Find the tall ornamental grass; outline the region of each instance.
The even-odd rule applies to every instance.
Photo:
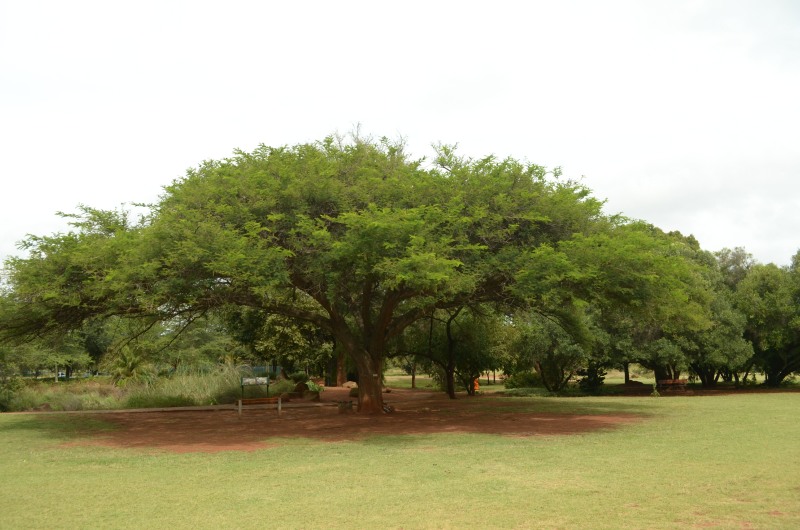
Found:
[[[249,373],[246,368],[225,365],[211,370],[183,370],[167,377],[158,377],[147,383],[116,385],[107,376],[61,382],[29,380],[4,398],[5,408],[9,411],[60,411],[105,410],[181,406],[198,406],[234,403],[241,393],[240,377]],[[266,389],[261,387],[247,388],[248,395],[258,396],[266,394]]]

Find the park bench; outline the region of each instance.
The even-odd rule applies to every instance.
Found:
[[[253,398],[240,398],[237,403],[238,416],[241,416],[243,406],[252,405],[262,405],[277,404],[278,417],[281,415],[282,407],[282,399],[279,395],[279,397]]]
[[[241,397],[237,403],[237,408],[239,416],[241,416],[243,406],[249,405],[272,404],[277,404],[278,415],[280,416],[282,403],[281,397],[269,397],[269,377],[242,377],[240,382],[241,386]],[[267,390],[267,397],[244,398],[244,392],[245,386],[266,386]]]
[[[686,379],[664,379],[662,380],[657,380],[657,389],[667,391],[685,391],[688,380]]]

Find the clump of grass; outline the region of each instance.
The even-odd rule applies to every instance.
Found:
[[[196,406],[234,403],[241,395],[241,376],[247,369],[233,366],[224,366],[211,369],[202,366],[196,370],[181,370],[173,374],[135,383],[131,378],[125,385],[116,384],[109,378],[96,378],[56,383],[49,381],[28,381],[13,392],[8,392],[3,402],[3,407],[10,411],[55,410],[59,411],[120,409],[125,408],[159,408],[177,406]],[[269,388],[270,395],[293,391],[295,385],[290,381],[278,381]],[[267,395],[267,387],[252,386],[245,389],[248,397],[261,397]]]
[[[120,408],[123,396],[123,392],[106,379],[89,379],[55,383],[51,381],[28,381],[20,388],[11,395],[8,401],[8,409],[12,411],[45,410],[67,411],[115,409]]]
[[[270,385],[269,390],[271,395],[275,395],[276,396],[285,393],[293,392],[296,385],[293,381],[285,379],[281,379]]]
[[[199,372],[182,372],[167,378],[159,378],[152,384],[139,386],[132,390],[125,401],[125,407],[132,408],[214,405],[226,403],[233,403],[240,394],[240,382],[241,372],[237,367],[225,366],[209,373],[204,370]]]

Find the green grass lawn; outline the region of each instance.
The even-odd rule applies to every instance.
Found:
[[[100,416],[0,414],[0,528],[254,528],[258,527],[293,528],[673,528],[713,526],[720,528],[800,528],[800,392],[696,397],[632,398],[517,398],[495,401],[536,411],[595,413],[632,412],[646,416],[646,420],[614,430],[573,436],[517,438],[485,435],[451,434],[375,437],[355,442],[326,443],[302,439],[282,440],[278,447],[251,452],[198,453],[184,454],[64,445],[107,428]]]

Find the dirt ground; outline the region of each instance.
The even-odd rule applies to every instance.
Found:
[[[392,413],[374,416],[340,412],[335,402],[349,399],[345,388],[327,388],[321,395],[321,403],[293,402],[285,405],[279,418],[276,409],[254,406],[245,409],[240,417],[235,409],[230,407],[207,410],[189,410],[158,412],[118,412],[103,414],[103,419],[112,422],[117,427],[81,444],[160,450],[183,453],[188,452],[250,451],[280,445],[280,438],[310,438],[325,441],[355,440],[373,435],[390,435],[440,433],[481,433],[514,436],[567,435],[609,428],[639,420],[635,415],[567,415],[508,411],[507,405],[497,410],[490,406],[498,399],[488,396],[449,400],[444,394],[410,390],[394,390],[383,399],[395,409]]]

